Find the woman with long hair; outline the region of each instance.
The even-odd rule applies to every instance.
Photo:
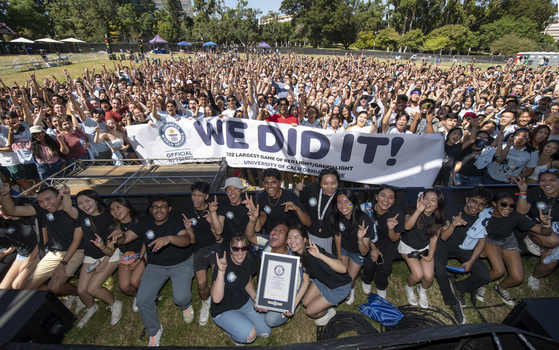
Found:
[[[304,296],[302,302],[308,316],[313,319],[317,326],[324,326],[336,313],[334,307],[346,299],[350,291],[352,283],[352,279],[343,263],[312,242],[309,238],[306,229],[300,225],[295,225],[289,228],[287,242],[292,252],[301,257],[301,263],[304,270],[312,282]]]
[[[336,247],[337,257],[345,266],[352,279],[352,288],[349,298],[346,303],[350,306],[354,300],[354,292],[355,280],[360,270],[364,263],[365,257],[369,252],[370,248],[377,250],[374,244],[378,239],[374,230],[374,224],[369,216],[361,210],[357,196],[354,192],[348,189],[340,189],[336,193],[332,202],[332,210],[331,223],[333,227],[334,239]]]
[[[83,233],[83,238],[84,259],[77,286],[79,298],[87,308],[86,313],[78,323],[76,327],[81,328],[85,326],[98,309],[95,299],[99,299],[109,305],[111,309],[111,325],[115,325],[120,320],[122,313],[122,302],[117,300],[104,284],[117,268],[120,255],[120,252],[107,237],[111,233],[108,229],[113,219],[109,212],[108,208],[95,190],[82,190],[76,196],[77,208],[73,207],[68,186],[64,185],[63,190],[63,210],[71,217],[77,221]]]
[[[515,200],[507,193],[502,192],[495,195],[492,201],[491,216],[486,225],[487,241],[484,251],[491,265],[489,272],[492,281],[499,279],[507,272],[507,276],[493,287],[505,303],[514,307],[515,303],[506,289],[522,284],[524,278],[523,269],[519,247],[513,231],[517,228],[523,231],[531,231],[542,236],[549,236],[552,234],[551,221],[551,217],[544,215],[540,209],[539,216],[541,224],[537,224],[533,221],[515,210],[516,207]],[[482,290],[481,295],[485,294]]]
[[[530,136],[530,142],[533,147],[538,151],[540,147],[547,142],[549,136],[551,131],[550,127],[546,125],[539,125],[532,130]]]
[[[139,238],[124,245],[118,247],[121,253],[118,268],[118,282],[121,290],[124,294],[134,297],[132,307],[134,312],[138,312],[137,303],[137,294],[140,284],[141,278],[145,269],[144,256],[146,252],[146,248],[143,239]],[[114,219],[110,227],[110,231],[117,230],[125,232],[134,224],[138,222],[141,218],[141,214],[137,211],[127,199],[121,197],[113,200],[109,205],[110,213]]]
[[[433,282],[434,278],[434,256],[438,238],[445,222],[444,212],[445,206],[445,199],[442,191],[435,189],[431,189],[426,191],[419,196],[415,205],[408,206],[404,211],[405,217],[405,228],[406,232],[402,235],[398,248],[398,252],[400,253],[410,269],[410,273],[405,284],[405,291],[409,304],[414,305],[419,305],[414,291],[414,287],[417,283],[421,283],[418,288],[419,304],[422,308],[428,308],[429,304],[426,292]]]
[[[526,178],[526,183],[538,183],[539,176],[540,172],[545,171],[549,169],[559,169],[559,140],[548,140],[538,151],[539,156],[537,165],[534,170],[534,172],[530,176]]]

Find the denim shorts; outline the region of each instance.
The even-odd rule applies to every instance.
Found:
[[[328,302],[334,306],[336,306],[347,298],[351,290],[351,282],[343,286],[331,289],[317,279],[314,279],[313,282],[317,287],[321,293],[321,294],[326,300]]]
[[[341,253],[342,257],[350,257],[351,261],[355,263],[356,265],[363,266],[365,259],[366,258],[359,253],[356,253],[350,252],[346,250],[342,247],[341,249]]]
[[[489,237],[487,239],[486,243],[488,244],[492,244],[498,246],[503,250],[520,250],[518,244],[517,240],[513,233],[512,232],[509,236],[502,240],[495,240]]]

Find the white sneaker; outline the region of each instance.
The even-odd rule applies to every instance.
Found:
[[[200,311],[199,320],[199,325],[203,326],[207,324],[209,317],[209,313],[211,305],[211,297],[206,300],[207,301],[202,300],[202,306]]]
[[[362,289],[365,294],[368,295],[371,293],[371,285],[369,284],[365,284],[363,281],[362,284]]]
[[[194,318],[194,311],[192,305],[190,307],[185,310],[183,310],[183,318],[186,324],[188,324],[192,322]]]
[[[354,296],[355,292],[355,288],[352,288],[348,299],[346,300],[346,304],[348,305],[352,305],[354,301],[355,297]]]
[[[122,315],[122,311],[123,305],[121,301],[115,300],[115,301],[111,307],[110,306],[111,312],[111,325],[115,325],[120,319]]]
[[[534,276],[532,275],[530,275],[528,279],[528,283],[527,283],[530,288],[535,291],[539,291],[540,283],[540,279],[532,277]]]
[[[386,299],[387,295],[387,291],[385,290],[381,290],[377,289],[377,293],[376,294],[380,296],[385,299]]]
[[[314,320],[315,324],[318,326],[324,326],[336,315],[336,311],[333,307],[329,308],[327,313],[323,316],[319,318]]]
[[[475,295],[477,300],[481,302],[484,302],[485,298],[484,300],[486,290],[486,286],[485,285],[480,287],[476,290],[476,295]]]
[[[132,305],[133,311],[137,313],[138,311],[139,313],[139,310],[137,306],[137,297],[134,297],[133,299],[133,303]]]
[[[71,308],[74,302],[77,297],[73,295],[68,295],[63,302],[64,305],[69,309]]]
[[[160,340],[163,332],[163,328],[161,324],[159,330],[154,336],[150,336],[149,339],[148,347],[158,347],[160,344]]]
[[[426,292],[426,290],[422,288],[421,284],[417,289],[418,293],[419,301],[419,305],[420,307],[425,309],[429,307],[428,298]]]
[[[76,297],[76,302],[74,314],[78,314],[82,309],[86,307],[84,303],[83,303],[79,297]]]
[[[77,326],[77,328],[82,328],[87,324],[91,317],[95,314],[98,309],[98,305],[97,304],[93,304],[95,305],[91,308],[87,309],[85,314],[78,323]]]
[[[407,297],[408,303],[413,306],[417,306],[418,304],[417,298],[414,291],[413,287],[409,287],[407,284],[407,282],[405,282],[405,287],[404,285],[406,295]]]
[[[541,247],[540,247],[532,241],[528,235],[524,238],[524,242],[529,252],[536,256],[541,256]]]

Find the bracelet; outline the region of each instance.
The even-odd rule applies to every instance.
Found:
[[[544,225],[542,222],[541,226],[545,228],[547,228],[551,227],[551,223],[547,224],[549,225]]]
[[[525,194],[523,195],[527,194],[527,191],[519,191],[519,192],[515,194],[518,195]]]
[[[226,271],[226,269],[217,269],[220,271]]]

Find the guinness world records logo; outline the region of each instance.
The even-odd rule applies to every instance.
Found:
[[[183,146],[186,141],[186,136],[184,132],[180,126],[176,123],[172,122],[166,122],[160,126],[159,131],[160,138],[166,145],[177,148]]]

